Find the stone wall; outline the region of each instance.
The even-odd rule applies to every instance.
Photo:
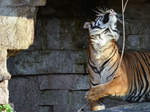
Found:
[[[34,22],[37,12],[37,8],[38,6],[42,6],[46,4],[46,0],[36,0],[36,3],[35,0],[21,0],[23,1],[17,0],[1,0],[0,3],[0,30],[1,28],[0,37],[0,105],[4,105],[9,103],[9,99],[8,82],[11,78],[11,77],[7,69],[7,57],[11,55],[6,51],[9,50],[17,50],[30,48],[29,47],[32,43],[33,45],[34,35]]]
[[[86,62],[87,64],[88,32],[82,28],[85,21],[90,21],[93,14],[90,10],[98,6],[104,6],[112,8],[120,12],[121,6],[120,0],[79,0],[73,1],[65,0],[61,1],[55,0],[48,0],[47,6],[39,8],[38,16],[36,22],[35,38],[34,43],[28,50],[22,51],[18,53],[15,57],[10,57],[8,61],[8,67],[9,71],[12,75],[12,78],[9,84],[10,94],[10,100],[15,106],[15,110],[18,112],[76,112],[82,105],[86,103],[85,97],[84,97],[88,89],[89,75],[88,77]],[[126,27],[127,29],[126,42],[126,50],[138,50],[145,49],[150,50],[150,40],[149,35],[150,29],[149,24],[150,14],[149,16],[150,2],[147,0],[140,0],[134,1],[132,0],[127,7],[127,11],[126,15],[127,19],[127,23]],[[102,102],[108,107],[120,104],[126,104],[126,102],[115,100],[111,103],[111,99],[106,99]],[[122,47],[122,38],[120,37],[118,44]],[[122,27],[119,25],[120,31]]]

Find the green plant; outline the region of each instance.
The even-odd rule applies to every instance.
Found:
[[[13,109],[10,104],[5,104],[7,105],[0,105],[0,112],[13,112]]]

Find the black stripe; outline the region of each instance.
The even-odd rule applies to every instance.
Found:
[[[88,60],[88,63],[89,65],[95,73],[99,73],[98,69],[96,68],[98,67],[96,67],[90,63],[90,60]]]
[[[112,50],[112,53],[109,53],[113,55],[111,56],[107,59],[107,63],[105,63],[101,66],[103,66],[103,69],[106,65],[107,64],[108,64],[112,61],[110,61],[114,56],[115,55],[117,50],[116,49]]]
[[[135,76],[133,79],[134,82],[131,84],[131,88],[132,88],[129,95],[127,99],[129,100],[127,101],[133,101],[133,99],[132,99],[135,94]],[[134,88],[133,86],[134,83]]]
[[[96,66],[93,65],[95,65],[93,61],[92,61],[90,57],[89,56],[88,62],[90,66],[95,73],[99,73],[100,75],[100,73],[104,68],[105,66],[109,61],[115,54],[117,50],[113,50],[112,53],[114,51],[113,55],[108,59],[100,66],[99,71]]]
[[[99,85],[94,83],[92,83],[94,82],[90,80],[90,83],[94,86]]]
[[[114,62],[116,63],[112,63],[114,64],[108,69],[110,71],[117,63],[118,65],[118,59]]]
[[[134,81],[133,79],[134,83],[133,81],[134,85],[134,88],[133,93],[131,97],[131,101],[135,101],[135,96],[137,92],[136,77],[136,74],[134,72]]]
[[[135,93],[133,92],[135,92],[133,86],[132,82],[131,81],[130,90],[130,91],[127,97],[127,101],[131,101],[132,98]],[[131,70],[132,69],[132,65],[128,65],[131,66]],[[134,81],[135,79],[132,80]],[[136,77],[132,77],[134,78]]]
[[[112,50],[113,54],[111,52],[112,56],[111,56],[107,59],[110,60],[114,57],[116,53],[117,50],[113,49],[115,50]],[[110,62],[112,61],[109,61],[108,65]],[[114,52],[113,53],[113,51],[114,51]]]
[[[115,74],[118,69],[119,65],[119,63],[116,68],[111,75],[110,75],[105,79],[110,80],[111,80]]]
[[[139,68],[136,67],[137,72],[138,74],[137,73],[138,83],[138,87],[139,85],[138,89],[139,91],[137,92],[139,92],[137,96],[136,97],[135,101],[138,101],[138,99],[143,89],[143,83],[144,85],[143,80],[139,72]]]
[[[149,82],[148,82],[146,74],[144,68],[139,59],[138,59],[143,72],[144,78],[145,84],[146,82],[146,87],[142,89],[144,89],[144,91],[142,95],[141,93],[137,101],[139,101],[142,97],[143,96],[145,95],[147,90],[149,86]]]
[[[140,54],[142,57],[147,67],[149,72],[150,72],[150,66],[149,68],[150,65],[148,61],[145,59],[147,59],[146,54],[142,53],[143,54]],[[143,56],[143,55],[144,55],[145,56]],[[144,57],[145,57],[145,58],[144,59]]]

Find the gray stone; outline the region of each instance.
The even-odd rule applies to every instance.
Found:
[[[60,30],[60,20],[56,18],[43,18],[45,19],[38,18],[36,24],[35,39],[33,44],[30,48],[30,50],[35,49],[33,50],[37,49],[41,50],[42,48],[43,50],[50,49],[59,49],[61,48],[60,44],[61,46]]]
[[[66,104],[67,105],[53,105],[53,109],[51,106],[41,106],[40,108],[40,112],[77,112],[77,110],[81,107],[78,107]],[[89,110],[87,108],[86,106],[86,110]]]
[[[78,110],[79,110],[81,106],[84,106],[82,105],[78,106],[72,105],[54,105],[54,107],[53,112],[78,112]],[[83,108],[86,110],[89,110],[89,108],[87,107]]]
[[[53,106],[40,106],[39,112],[55,112],[53,110]]]
[[[125,105],[119,106],[118,106],[111,108],[105,109],[107,110],[97,111],[98,112],[149,112],[150,108],[149,104],[150,106],[150,103],[134,103],[132,104]],[[88,112],[93,112],[91,111],[85,111]]]
[[[64,105],[69,103],[69,92],[66,90],[51,90],[47,91],[41,91],[40,96],[40,105]]]
[[[33,43],[34,33],[34,19],[37,11],[35,7],[31,7],[23,6],[21,7],[1,7],[0,10],[0,26],[1,30],[0,35],[0,40],[4,40],[2,41],[0,41],[0,48],[11,49],[26,49]]]
[[[85,97],[87,93],[87,91],[73,91],[69,92],[69,104],[79,108],[81,106],[87,103],[87,101]]]
[[[138,21],[134,20],[135,21],[129,21],[126,25],[126,32],[127,34],[140,35],[145,34],[149,34],[150,29],[149,22],[141,22],[139,19]]]
[[[13,103],[15,107],[15,111],[18,112],[39,112],[40,96],[38,95],[40,95],[39,91],[38,78],[36,77],[12,77],[12,78],[9,82],[10,99],[10,103],[11,102]]]
[[[149,108],[149,103],[135,103],[133,104],[126,104],[122,105],[120,104],[119,106],[115,106],[110,108],[106,108],[105,110],[97,111],[98,112],[149,112],[150,106]],[[55,105],[54,107],[54,111],[52,112],[76,112],[81,108],[79,107],[73,106],[71,105]],[[85,106],[84,110],[80,112],[94,112],[89,110],[90,109],[88,105],[86,106]]]
[[[88,58],[85,58],[87,52],[81,51],[65,51],[58,50],[54,51],[31,51],[21,52],[15,57],[13,57],[9,58],[8,63],[8,70],[9,70],[11,74],[13,74],[18,75],[16,74],[23,75],[33,75],[51,73],[84,73],[86,72],[84,68],[85,68],[86,60]]]
[[[127,49],[134,49],[135,50],[140,48],[140,39],[138,35],[130,35],[127,37],[126,46],[127,44]]]
[[[150,48],[150,36],[148,35],[139,35],[139,36],[141,39],[140,44],[142,49],[149,50]]]
[[[41,18],[39,17],[37,21],[36,28],[37,29],[35,35],[36,33],[35,41],[33,45],[31,46],[30,50],[35,49],[42,49],[47,50],[45,49],[56,50],[60,49],[63,50],[82,50],[88,47],[88,36],[88,32],[82,28],[82,24],[77,20],[68,19],[68,20],[61,18],[63,19],[53,18]],[[87,33],[85,33],[86,31]]]
[[[89,89],[89,76],[87,75],[50,75],[48,76],[40,76],[39,78],[40,90],[56,89],[55,90],[57,89],[70,90],[85,90]]]
[[[65,92],[65,96],[64,95],[63,96],[64,92],[65,91],[55,90],[55,93],[53,89],[53,92],[54,92],[56,96],[52,95],[51,92],[52,90],[49,90],[49,92],[47,91],[49,94],[44,95],[45,98],[41,98],[41,101],[43,102],[42,100],[45,100],[45,102],[40,105],[54,105],[53,108],[54,112],[60,112],[60,110],[64,112],[78,112],[76,111],[80,109],[80,108],[86,104],[87,104],[87,100],[85,98],[85,93],[86,95],[87,91],[68,91],[68,93]],[[128,104],[128,103],[119,99],[115,98],[106,98],[99,100],[105,105],[107,109],[118,106],[119,105],[124,105]],[[85,106],[85,109],[84,107],[85,112],[90,110],[90,108],[89,104]],[[66,100],[68,100],[68,101],[66,104]],[[61,101],[58,100],[62,99],[61,100]],[[63,97],[67,97],[65,98]],[[44,94],[44,91],[43,92]]]
[[[1,1],[0,2],[0,7],[8,6],[12,6],[10,7],[15,6],[22,6],[26,5],[31,6],[44,6],[46,4],[46,0],[3,0]]]
[[[85,98],[85,95],[86,91],[74,91],[58,90],[48,90],[46,91],[42,91],[40,97],[41,95],[40,99],[41,103],[40,101],[40,105],[48,105],[46,106],[54,105],[54,112],[57,111],[55,112],[60,112],[57,110],[61,110],[65,112],[69,112],[71,110],[76,110],[88,102],[86,100]]]
[[[145,20],[146,21],[138,20],[128,20],[125,22],[126,30],[126,35],[143,35],[150,34],[149,32],[150,30],[150,25],[149,27],[150,22]],[[122,24],[118,24],[118,28],[120,32],[120,33],[122,37]]]
[[[76,91],[60,90],[44,90],[46,91],[41,91],[40,96],[40,105],[73,105],[79,107],[84,104],[86,103],[85,95],[87,91]]]
[[[61,48],[64,49],[69,49],[78,50],[76,49],[80,50],[84,49],[88,47],[88,38],[89,38],[87,30],[84,30],[83,28],[84,20],[83,22],[75,19],[76,20],[68,19],[66,20],[62,19],[61,24],[60,34],[62,42]]]
[[[149,35],[127,35],[129,36],[125,36],[127,37],[126,40],[126,48],[129,50],[144,50],[142,49],[146,50],[149,50],[150,46],[149,42],[150,43]],[[118,42],[121,43],[121,41]]]
[[[72,111],[71,111],[70,107],[72,106],[70,105],[66,105],[68,104],[64,105],[55,105],[54,108],[53,112],[74,112]]]

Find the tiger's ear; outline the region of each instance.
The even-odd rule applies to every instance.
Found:
[[[90,29],[91,25],[90,27],[90,22],[85,22],[83,26],[84,29]]]

